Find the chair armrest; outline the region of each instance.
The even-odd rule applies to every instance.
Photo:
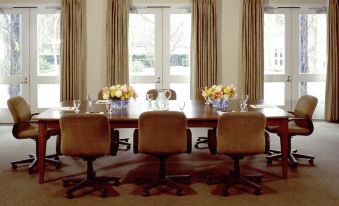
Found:
[[[214,155],[217,153],[216,148],[217,144],[216,135],[216,129],[211,129],[209,130],[208,131],[208,147],[210,151],[211,154]]]
[[[31,113],[31,118],[34,116],[41,114],[39,113],[33,113],[32,115]]]
[[[133,135],[133,153],[136,154],[138,153],[138,129],[135,129]]]
[[[192,134],[190,129],[187,129],[187,153],[191,153],[192,151]]]
[[[110,148],[110,152],[111,156],[116,156],[118,150],[119,144],[118,145],[119,137],[119,131],[112,129],[111,130],[111,137]]]
[[[309,129],[311,135],[312,131],[313,133],[314,128],[312,120],[307,118],[291,117],[293,118],[289,118],[288,122],[289,120],[289,122],[294,121],[296,125],[297,125],[301,127]]]

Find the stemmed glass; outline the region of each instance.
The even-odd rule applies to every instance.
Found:
[[[79,110],[81,103],[81,101],[79,100],[73,100],[73,104],[75,112],[79,112],[81,110]]]
[[[108,114],[112,114],[113,106],[112,102],[113,103],[111,100],[107,100],[106,104],[106,108],[108,112]]]
[[[177,102],[178,106],[181,112],[183,112],[185,105],[185,101],[180,100],[178,101]]]
[[[93,100],[93,99],[90,95],[89,93],[87,96],[87,100],[88,104],[92,104]]]
[[[146,94],[146,98],[148,102],[148,106],[151,107],[151,105],[153,98],[153,94]]]

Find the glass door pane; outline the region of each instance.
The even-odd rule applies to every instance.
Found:
[[[264,100],[269,104],[273,104],[281,107],[290,111],[291,105],[290,101],[291,97],[291,67],[289,66],[290,62],[290,57],[286,51],[289,51],[290,31],[289,27],[287,26],[290,22],[290,17],[289,12],[285,9],[277,9],[272,13],[265,13],[264,16],[264,74],[265,78],[264,89]]]
[[[28,12],[22,9],[5,9],[0,15],[0,117],[0,123],[7,123],[12,122],[12,117],[7,107],[7,100],[12,97],[17,96],[23,96],[29,103],[29,91],[28,82],[29,78],[28,73],[28,42],[29,38],[28,29]]]

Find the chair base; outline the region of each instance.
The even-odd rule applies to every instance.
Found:
[[[188,184],[192,183],[191,182],[191,176],[189,175],[166,175],[165,159],[168,157],[160,156],[162,157],[158,157],[160,161],[160,166],[159,171],[160,169],[160,175],[159,179],[149,184],[144,186],[143,193],[144,196],[148,196],[150,195],[149,191],[155,187],[161,185],[166,185],[177,190],[176,193],[177,196],[181,196],[185,194],[183,189],[181,185],[180,185],[175,182],[180,182]]]
[[[101,196],[103,197],[107,197],[107,190],[101,185],[106,183],[113,182],[114,187],[115,186],[119,186],[120,184],[120,177],[108,177],[104,176],[100,177],[96,177],[93,168],[93,159],[87,160],[86,158],[87,164],[87,176],[84,178],[66,178],[62,180],[63,182],[63,186],[67,187],[72,183],[77,183],[69,189],[68,189],[66,193],[68,198],[70,199],[74,197],[73,193],[78,190],[85,187],[92,187],[101,192]]]
[[[129,138],[128,140],[128,138],[123,138],[118,140],[118,144],[119,146],[122,145],[126,146],[126,149],[123,150],[129,150],[131,147],[131,143],[128,143]]]
[[[297,153],[298,151],[299,150],[294,150],[289,152],[289,156],[288,157],[291,163],[291,167],[293,168],[297,168],[298,164],[298,162],[296,158],[300,158],[309,159],[309,163],[312,164],[313,164],[315,157]],[[268,165],[269,164],[271,164],[274,159],[277,159],[282,157],[281,151],[273,150],[269,150],[269,155],[266,157]]]
[[[95,177],[89,178],[91,177],[88,177],[84,178],[71,178],[63,179],[63,185],[66,187],[68,187],[70,183],[77,183],[69,189],[68,190],[66,194],[67,194],[67,198],[71,199],[72,198],[74,197],[73,193],[78,190],[84,187],[92,187],[96,189],[97,190],[101,191],[101,196],[103,197],[107,197],[107,190],[102,186],[100,186],[104,183],[114,182],[113,183],[114,186],[119,186],[120,184],[120,177]]]
[[[242,184],[254,189],[256,195],[260,195],[261,193],[262,188],[258,183],[262,183],[262,177],[264,177],[260,174],[257,174],[242,176],[240,174],[239,158],[232,158],[234,161],[234,170],[230,170],[229,176],[225,177],[214,177],[208,176],[207,178],[207,182],[209,185],[223,183],[224,185],[222,192],[223,197],[224,196],[228,196],[229,194],[228,189],[233,186],[237,184]]]
[[[197,141],[194,146],[196,149],[204,149],[208,148],[208,146],[204,147],[199,147],[200,144],[206,144],[207,146],[208,142],[208,138],[206,137],[199,137],[198,136]]]
[[[29,154],[29,158],[21,160],[13,161],[11,162],[12,168],[12,169],[16,169],[18,164],[30,163],[28,167],[28,173],[31,174],[32,174],[34,169],[38,162],[38,159],[36,155]],[[52,154],[54,155],[47,155],[45,158],[45,162],[49,163],[54,164],[57,169],[59,169],[61,165],[61,161],[59,161],[59,156],[56,154]]]

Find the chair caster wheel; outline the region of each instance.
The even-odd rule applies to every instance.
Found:
[[[29,174],[32,174],[33,172],[33,168],[29,168],[28,171]]]
[[[183,196],[184,194],[183,190],[177,190],[176,195],[179,196]]]
[[[149,197],[149,192],[148,191],[144,191],[143,194],[143,196],[147,197],[148,195]]]
[[[225,189],[222,193],[223,196],[229,196],[229,192],[226,190]]]
[[[194,145],[195,148],[198,149],[198,145]]]
[[[17,165],[13,164],[12,165],[12,169],[16,169],[17,167]]]
[[[129,144],[127,147],[127,150],[130,150],[131,146]]]
[[[101,193],[101,197],[106,198],[107,196],[107,192],[106,191]]]
[[[261,190],[260,189],[256,189],[255,191],[255,195],[261,195]]]
[[[310,159],[309,162],[310,164],[314,164],[314,163],[313,159]]]
[[[69,182],[63,182],[63,186],[65,187],[69,187]]]
[[[59,156],[57,156],[53,158],[56,160],[60,160]]]
[[[67,193],[67,198],[69,199],[71,199],[75,196],[71,193]]]
[[[114,181],[113,185],[115,186],[119,186],[120,184],[119,180],[115,181]]]

